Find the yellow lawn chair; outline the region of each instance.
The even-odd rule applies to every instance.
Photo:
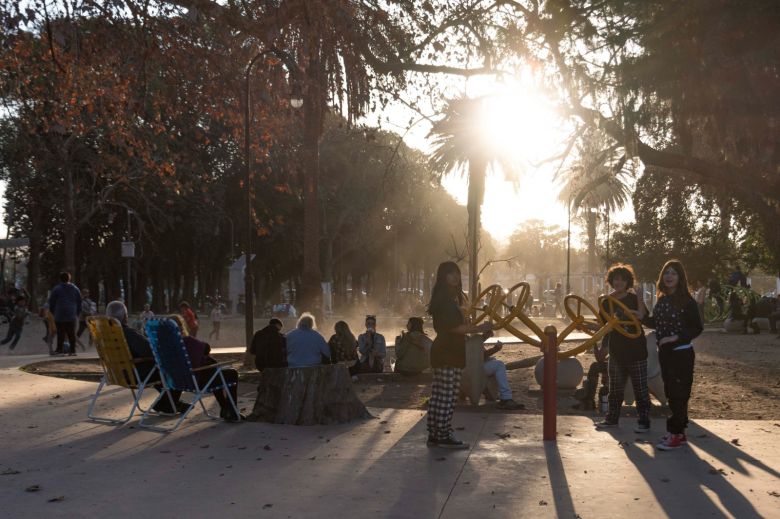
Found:
[[[157,365],[153,358],[133,358],[119,321],[113,318],[102,316],[91,316],[87,318],[89,330],[95,344],[103,371],[103,376],[88,408],[88,418],[97,422],[115,425],[123,425],[131,419],[137,409],[143,413],[146,411],[140,407],[140,400],[146,387],[158,369]],[[96,402],[102,391],[107,385],[114,385],[124,387],[131,390],[134,399],[129,415],[123,419],[117,419],[95,416],[93,413]],[[143,380],[139,374],[137,364],[153,362],[154,366]]]

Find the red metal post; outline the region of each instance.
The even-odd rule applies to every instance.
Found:
[[[544,354],[544,359],[543,382],[542,386],[543,394],[543,439],[546,441],[556,441],[557,427],[557,354],[558,350],[557,337],[557,331],[554,326],[550,325],[543,330],[546,338],[546,346]]]

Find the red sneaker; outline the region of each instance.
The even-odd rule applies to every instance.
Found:
[[[667,433],[667,434],[660,438],[658,442],[664,442],[670,437],[671,433]],[[687,437],[685,433],[682,433],[678,436],[682,436],[680,441],[683,443],[687,443]]]
[[[661,442],[657,445],[657,449],[666,451],[678,449],[687,443],[684,434],[670,434]]]

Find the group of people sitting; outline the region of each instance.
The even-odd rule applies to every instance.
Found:
[[[272,318],[267,326],[255,334],[249,351],[254,355],[256,368],[261,371],[267,368],[304,367],[325,364],[345,363],[351,375],[355,381],[359,373],[384,373],[387,355],[387,344],[384,336],[377,332],[377,321],[375,315],[367,315],[365,321],[365,331],[356,338],[346,321],[336,321],[333,334],[328,341],[317,331],[314,316],[305,312],[298,320],[295,328],[286,334],[282,334],[283,324],[278,318]],[[405,329],[395,340],[395,361],[391,370],[404,375],[415,375],[431,368],[431,349],[433,341],[425,332],[423,319],[419,317],[410,317]],[[514,402],[505,364],[492,356],[504,347],[499,341],[494,347],[484,349],[484,371],[487,377],[495,377],[499,393],[499,409],[519,409],[521,405]]]
[[[136,365],[141,378],[145,379],[154,368],[153,352],[148,338],[138,331],[128,325],[128,311],[123,301],[111,301],[106,308],[106,315],[115,319],[121,323],[123,334],[134,359],[148,359]],[[218,363],[210,354],[210,345],[200,340],[188,333],[188,326],[184,319],[175,319],[182,333],[182,338],[193,369]],[[238,372],[234,369],[221,368],[229,388],[215,391],[214,395],[220,406],[220,417],[228,422],[240,422],[246,418],[234,410],[227,395],[226,391],[230,391],[233,402],[237,402],[237,394]],[[170,398],[163,396],[154,406],[155,411],[168,414],[177,414],[186,412],[191,404],[181,401],[181,391],[169,390]],[[204,369],[195,373],[198,384],[205,385],[214,373],[214,369]],[[150,381],[155,383],[155,388],[160,392],[165,391],[160,379],[158,370]]]
[[[728,314],[723,326],[727,332],[737,332],[748,333],[748,329],[752,330],[754,334],[759,334],[761,330],[760,326],[756,319],[764,319],[768,320],[770,332],[777,333],[777,323],[780,319],[780,294],[776,297],[767,296],[763,296],[758,300],[749,302],[745,305],[738,293],[734,290],[729,298]]]

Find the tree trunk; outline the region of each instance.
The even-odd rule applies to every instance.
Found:
[[[591,275],[595,274],[597,269],[596,250],[597,220],[598,222],[597,214],[591,211],[586,208],[586,222],[588,241],[588,273]]]
[[[30,309],[37,310],[39,306],[37,299],[38,291],[38,280],[39,276],[40,254],[42,237],[39,231],[33,231],[30,235],[30,244],[28,261],[27,266],[27,279],[26,288],[31,298],[30,305]]]
[[[471,160],[469,167],[469,184],[467,208],[468,212],[469,273],[469,292],[468,296],[471,304],[476,305],[477,303],[476,298],[478,294],[478,273],[479,269],[478,262],[479,241],[481,228],[481,207],[484,197],[484,192],[486,165],[483,161]]]
[[[355,393],[347,367],[343,364],[336,364],[299,368],[265,368],[260,377],[256,401],[249,420],[294,425],[324,425],[349,422],[353,420],[373,418]]]
[[[301,300],[302,306],[315,310],[314,306],[319,304],[321,287],[320,256],[319,173],[319,146],[323,124],[323,110],[324,102],[321,82],[326,79],[322,69],[323,65],[316,57],[309,65],[307,71],[309,81],[304,103],[303,181],[304,233],[303,256],[304,256],[303,277]]]
[[[63,228],[64,248],[64,271],[75,274],[75,252],[76,230],[76,222],[74,202],[75,196],[75,190],[72,169],[65,164],[64,169],[65,184],[64,195],[64,224]]]

